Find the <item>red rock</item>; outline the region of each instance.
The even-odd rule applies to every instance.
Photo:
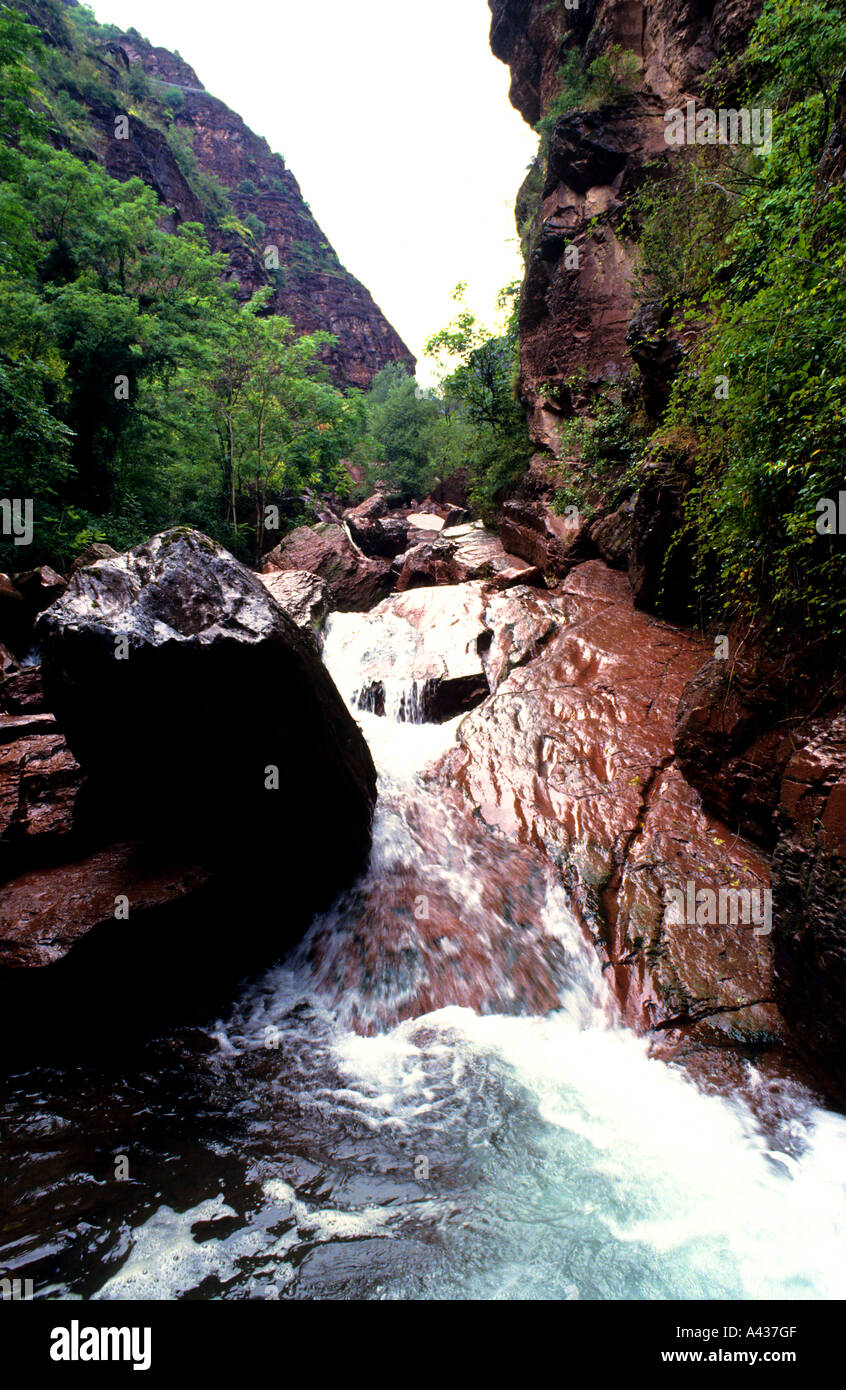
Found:
[[[0,968],[3,974],[47,966],[64,958],[96,928],[106,927],[110,933],[141,932],[137,950],[143,950],[143,931],[148,910],[174,903],[210,880],[208,871],[196,866],[151,867],[139,859],[135,845],[122,844],[104,848],[76,862],[32,870],[0,888]],[[115,918],[116,899],[124,895],[131,905],[127,921]]]
[[[546,576],[553,578],[562,577],[577,563],[588,558],[595,551],[590,539],[588,521],[581,517],[556,516],[550,509],[539,502],[514,500],[504,503],[499,524],[500,540],[507,551],[536,567]]]
[[[68,580],[76,573],[78,569],[83,568],[102,560],[116,557],[118,552],[109,545],[101,542],[93,542],[73,560],[67,575]]]
[[[28,666],[7,675],[0,685],[0,706],[9,713],[36,712],[44,708],[44,695],[39,666]]]
[[[760,892],[767,886],[767,863],[757,851],[704,812],[698,797],[673,764],[672,740],[676,705],[687,682],[702,663],[703,645],[695,636],[650,619],[634,608],[626,577],[592,560],[573,570],[555,595],[561,616],[559,630],[532,661],[516,670],[459,726],[457,746],[435,774],[464,793],[475,812],[508,838],[543,849],[560,870],[609,969],[626,1017],[636,1026],[676,1034],[705,1017],[724,1034],[757,1036],[761,1031],[779,1032],[779,1014],[772,1004],[771,940],[748,926],[685,926],[673,920],[674,893],[692,882],[697,890],[743,887]]]
[[[627,200],[650,176],[650,164],[663,171],[677,155],[664,142],[664,112],[700,90],[702,78],[718,54],[730,60],[743,52],[762,0],[739,0],[715,5],[706,0],[649,0],[636,5],[607,0],[569,12],[544,0],[491,0],[493,52],[511,68],[511,101],[533,127],[559,94],[562,43],[593,58],[619,44],[643,61],[632,95],[598,109],[566,111],[550,134],[546,167],[533,167],[517,199],[517,221],[528,262],[520,309],[521,368],[519,392],[528,407],[531,438],[556,459],[562,456],[561,427],[575,405],[573,374],[580,374],[587,404],[609,383],[616,383],[632,370],[631,345],[625,337],[636,304],[633,285],[634,245],[622,230]],[[566,254],[574,245],[579,251],[578,266]]]
[[[66,835],[72,828],[75,799],[81,782],[80,770],[50,715],[36,716],[38,724],[23,719],[16,721],[19,737],[0,744],[0,839],[8,842],[23,837],[31,838],[46,835]]]
[[[67,586],[64,577],[45,564],[32,570],[13,575],[14,584],[34,614],[40,612],[58,598]]]
[[[770,849],[778,834],[773,820],[782,795],[782,780],[788,763],[813,734],[815,721],[795,711],[821,704],[823,692],[814,688],[814,671],[801,669],[803,662],[789,653],[771,652],[747,639],[742,644],[733,633],[727,635],[728,654],[719,658],[712,656],[683,690],[677,713],[673,747],[682,772],[717,815]]]
[[[356,546],[342,526],[336,523],[319,523],[312,527],[300,527],[292,532],[264,557],[261,568],[263,574],[289,570],[307,571],[324,580],[329,588],[333,607],[343,611],[364,611],[385,596],[393,586],[391,567],[387,561],[369,558]]]

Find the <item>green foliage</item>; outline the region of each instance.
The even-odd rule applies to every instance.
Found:
[[[571,483],[555,492],[552,505],[555,513],[564,514],[569,506],[576,506],[583,515],[591,517],[599,506],[613,509],[636,489],[644,442],[644,431],[633,418],[630,411],[615,392],[599,402],[592,417],[576,416],[565,422],[561,430],[563,455],[578,455],[583,481]]]
[[[301,239],[295,239],[292,244],[290,255],[290,268],[294,275],[305,276],[316,274],[321,276],[340,277],[344,276],[344,270],[336,253],[325,241],[319,240],[317,244]]]
[[[161,97],[162,102],[174,113],[182,108],[185,104],[185,95],[177,86],[169,86]]]
[[[227,256],[211,252],[201,224],[183,224],[175,234],[164,231],[167,210],[140,180],[115,181],[98,165],[41,139],[47,93],[31,63],[40,52],[34,35],[12,11],[0,11],[0,89],[10,94],[13,119],[6,133],[7,156],[0,186],[0,291],[5,309],[0,323],[0,495],[34,500],[35,538],[25,560],[64,566],[90,540],[103,539],[122,549],[169,524],[197,524],[244,556],[254,557],[264,543],[265,506],[271,498],[310,489],[343,493],[348,479],[340,459],[353,451],[364,426],[361,398],[347,399],[329,383],[319,357],[332,338],[322,333],[296,338],[288,321],[266,315],[267,291],[240,307],[234,286],[222,282]],[[0,566],[21,568],[21,550],[0,540]],[[179,130],[168,134],[195,173]]]
[[[367,437],[359,443],[359,456],[368,462],[374,460],[367,469],[368,482],[380,482],[390,490],[400,494],[407,500],[423,498],[431,489],[436,475],[432,456],[431,433],[439,410],[432,393],[421,390],[402,364],[389,364],[378,373],[366,397]]]
[[[210,250],[203,224],[183,224],[177,230],[153,191],[136,178],[117,182],[102,169],[85,102],[93,100],[158,126],[218,235],[257,244],[266,228],[253,212],[237,218],[224,186],[200,172],[188,132],[172,119],[182,100],[146,78],[137,64],[127,73],[112,62],[102,40],[111,34],[87,12],[40,0],[62,32],[62,43],[48,48],[14,11],[0,8],[0,91],[7,99],[0,117],[0,292],[5,307],[0,326],[0,495],[34,499],[35,538],[25,560],[63,567],[90,541],[102,539],[122,549],[171,524],[196,525],[248,559],[268,544],[266,525],[277,504],[282,528],[305,518],[305,495],[330,491],[343,498],[351,487],[345,459],[409,498],[426,496],[437,479],[467,468],[478,508],[488,515],[524,469],[529,451],[521,409],[514,396],[518,346],[513,286],[502,300],[504,323],[491,335],[460,305],[458,321],[432,340],[447,359],[441,390],[421,390],[401,366],[385,369],[367,394],[338,392],[320,361],[334,339],[320,333],[297,337],[289,322],[267,313],[271,287],[239,305],[237,285],[221,280],[229,258]],[[294,244],[290,275],[343,275],[335,254],[317,233]],[[0,567],[21,568],[20,549],[0,538]],[[252,197],[256,184],[246,179],[238,191]]]
[[[697,557],[694,580],[704,612],[723,615],[753,606],[794,631],[842,638],[846,624],[846,537],[817,533],[817,505],[823,497],[836,500],[846,481],[846,186],[822,186],[816,168],[832,125],[838,77],[846,65],[846,14],[842,5],[821,0],[768,0],[749,46],[756,89],[747,94],[747,104],[774,104],[774,141],[769,155],[724,149],[693,159],[678,178],[652,191],[645,206],[640,258],[641,292],[672,302],[677,326],[692,343],[675,386],[666,419],[651,444],[656,449],[673,434],[693,441],[695,475],[686,510]]]
[[[464,304],[465,285],[459,284],[453,294],[459,308],[453,323],[428,339],[426,353],[442,361],[441,388],[445,401],[462,420],[467,450],[466,465],[471,478],[470,501],[483,518],[492,521],[502,500],[512,491],[526,469],[530,452],[523,409],[515,395],[519,364],[519,338],[517,318],[518,284],[508,286],[499,295],[499,309],[503,320],[497,333],[489,333]]]
[[[191,134],[182,127],[171,125],[166,132],[166,139],[183,176],[211,221],[220,224],[224,218],[233,216],[229,192],[215,175],[201,170],[194,154]]]

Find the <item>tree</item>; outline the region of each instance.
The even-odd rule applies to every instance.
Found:
[[[465,423],[463,445],[467,451],[466,461],[471,475],[471,500],[485,519],[493,519],[501,501],[514,487],[525,470],[530,453],[523,409],[516,397],[516,384],[519,367],[519,336],[517,318],[518,284],[506,286],[498,295],[499,331],[491,333],[467,307],[464,298],[466,286],[460,282],[452,294],[459,308],[452,323],[426,341],[426,353],[441,362],[440,392],[451,412]]]

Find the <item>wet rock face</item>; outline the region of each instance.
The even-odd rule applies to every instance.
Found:
[[[701,641],[636,611],[625,577],[592,560],[573,570],[556,593],[560,627],[533,662],[512,671],[494,693],[459,725],[458,744],[436,774],[461,790],[480,817],[507,836],[540,847],[559,866],[608,967],[629,1021],[672,1034],[704,1020],[725,1034],[752,1037],[779,1030],[779,1016],[772,1004],[771,939],[763,920],[766,898],[748,899],[762,908],[759,921],[731,919],[735,890],[761,895],[769,884],[765,857],[703,810],[699,798],[674,763],[672,743],[676,707],[684,687],[703,663]]]
[[[683,349],[680,341],[672,335],[669,328],[671,317],[670,306],[659,302],[646,303],[636,311],[626,328],[626,342],[633,360],[640,369],[644,404],[649,415],[655,418],[659,418],[668,404],[672,381],[683,358]]]
[[[577,563],[591,557],[595,549],[589,533],[588,523],[581,519],[555,515],[544,503],[528,500],[510,500],[503,505],[499,525],[499,536],[506,550],[540,569],[546,578],[561,578]]]
[[[556,603],[543,597],[535,590],[522,585],[499,593],[481,580],[453,586],[419,588],[390,597],[373,610],[367,631],[353,625],[341,641],[359,674],[360,684],[355,694],[359,707],[408,720],[418,717],[439,723],[473,707],[499,685],[510,670],[535,656],[557,629],[559,620]]]
[[[818,705],[821,692],[813,689],[813,672],[798,670],[798,659],[738,645],[731,634],[726,636],[726,656],[709,659],[684,690],[677,713],[674,748],[679,765],[688,781],[701,793],[706,804],[719,816],[771,850],[778,834],[775,818],[782,795],[782,783],[789,762],[814,734],[815,721],[796,710]]]
[[[637,606],[656,612],[672,621],[687,623],[695,618],[690,579],[694,566],[694,558],[685,533],[684,506],[693,477],[688,459],[651,461],[642,469],[639,487],[632,506],[628,566],[629,579]]]
[[[74,803],[82,778],[80,770],[52,716],[46,713],[0,717],[0,877],[9,872],[14,858],[13,849],[23,838],[66,835],[72,827]]]
[[[24,873],[0,889],[0,970],[17,972],[57,964],[93,931],[115,934],[129,930],[115,919],[115,903],[123,894],[132,906],[132,932],[144,926],[147,913],[182,900],[210,879],[209,871],[196,866],[146,865],[134,846],[117,844],[69,863],[47,866]]]
[[[332,911],[315,922],[300,948],[314,972],[317,985],[349,1026],[366,1035],[392,1027],[401,1021],[457,1004],[483,1014],[544,1014],[560,1006],[560,993],[572,974],[571,949],[546,925],[547,911],[555,890],[552,873],[532,849],[502,841],[466,814],[466,809],[445,790],[434,805],[425,796],[405,819],[406,841],[402,853],[381,854],[378,839],[374,849],[374,867]],[[470,901],[459,889],[466,881],[468,859],[478,890]],[[559,900],[556,912],[567,911]]]
[[[255,899],[279,904],[278,921],[260,928],[284,944],[361,869],[369,849],[376,776],[366,745],[311,644],[255,577],[219,546],[195,531],[177,530],[160,534],[141,547],[77,572],[63,597],[40,620],[45,691],[70,746],[85,773],[83,820],[115,837],[140,838],[148,845],[169,845],[239,880],[246,902]]]
[[[792,756],[785,770],[776,820],[781,833],[772,858],[774,912],[776,917],[775,960],[777,997],[797,1042],[827,1074],[836,1076],[842,1087],[842,1060],[846,1034],[846,713],[818,722],[816,735]]]
[[[544,585],[543,575],[539,569],[518,555],[508,553],[499,537],[494,533],[476,525],[463,524],[452,528],[444,527],[435,539],[413,546],[395,562],[397,592],[403,593],[407,590],[435,585],[452,585],[483,579],[501,589],[516,584]]]
[[[333,608],[343,611],[365,611],[387,594],[394,585],[390,562],[369,558],[353,541],[342,523],[327,521],[295,529],[265,556],[261,566],[263,574],[292,570],[313,573],[327,583]]]

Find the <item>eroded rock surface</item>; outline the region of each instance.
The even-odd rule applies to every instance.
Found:
[[[561,424],[573,407],[570,382],[580,368],[588,395],[625,375],[643,349],[644,332],[629,328],[636,308],[632,280],[634,250],[624,219],[628,198],[650,177],[650,169],[676,157],[664,140],[664,111],[699,93],[703,76],[718,58],[742,53],[763,0],[643,0],[643,4],[603,0],[569,9],[540,0],[490,0],[492,51],[512,69],[511,101],[532,126],[548,110],[560,87],[558,72],[565,47],[582,51],[585,64],[616,44],[634,55],[641,66],[630,95],[595,110],[573,110],[561,115],[549,137],[548,159],[532,168],[517,201],[517,220],[527,257],[527,274],[520,308],[521,395],[527,404],[533,441],[557,458],[561,455]],[[651,378],[674,364],[651,356],[647,368]],[[577,263],[567,252],[577,247]]]
[[[703,662],[703,645],[698,638],[667,626],[635,610],[626,578],[594,560],[575,568],[555,595],[561,611],[560,627],[537,659],[514,671],[484,703],[460,723],[457,746],[437,773],[462,791],[485,821],[510,837],[543,850],[560,869],[612,974],[627,1017],[637,1024],[670,1033],[703,1020],[733,1037],[777,1034],[781,1022],[772,1001],[771,940],[765,925],[706,921],[709,891],[716,895],[745,889],[760,895],[769,884],[765,857],[703,810],[698,794],[686,783],[674,763],[672,743],[676,707],[685,686]],[[673,920],[687,915],[688,885],[693,884],[695,910],[691,921]]]
[[[267,590],[295,622],[298,628],[319,640],[322,635],[330,605],[329,586],[319,576],[303,571],[280,571],[258,576]]]
[[[814,735],[818,722],[801,712],[831,701],[824,680],[817,689],[813,669],[803,669],[802,657],[788,653],[769,653],[753,644],[742,645],[729,633],[721,639],[723,656],[712,655],[683,691],[677,714],[674,747],[681,770],[713,811],[771,850],[778,835],[775,817],[782,795],[782,784],[789,761]]]
[[[544,580],[539,569],[518,556],[508,553],[499,537],[493,532],[477,524],[465,523],[442,530],[434,540],[413,546],[395,562],[397,591],[401,593],[413,588],[444,584],[452,585],[483,579],[503,588],[522,583],[543,586]]]
[[[145,916],[150,910],[177,902],[210,880],[210,872],[198,866],[147,865],[133,845],[117,845],[102,849],[73,862],[28,871],[0,888],[0,969],[30,969],[57,963],[96,928],[122,936],[143,931]],[[116,919],[115,906],[123,896],[131,906],[131,919]],[[139,954],[143,947],[143,937],[136,938]]]
[[[842,713],[818,723],[816,735],[792,756],[785,770],[776,820],[781,832],[772,861],[774,911],[776,918],[775,956],[777,996],[796,1040],[827,1075],[836,1077],[842,1090],[842,1058],[846,1035],[846,714]]]
[[[0,843],[2,850],[0,861],[0,877],[9,872],[13,862],[12,846],[23,837],[58,836],[66,834],[72,829],[75,798],[82,780],[80,770],[51,714],[41,713],[30,716],[10,717],[0,715]]]
[[[503,505],[499,526],[499,535],[503,545],[507,551],[541,570],[545,576],[553,579],[562,577],[579,561],[589,558],[596,551],[590,537],[588,522],[580,517],[556,516],[544,503],[528,500],[512,500]]]

